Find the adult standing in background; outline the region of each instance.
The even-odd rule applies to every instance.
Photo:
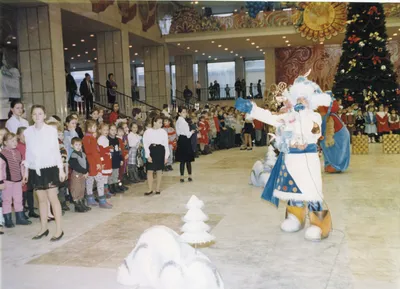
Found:
[[[27,120],[22,117],[22,116],[24,112],[24,106],[20,99],[14,99],[11,103],[11,108],[9,114],[9,118],[7,121],[5,126],[8,131],[12,133],[16,134],[19,127],[29,127],[29,124]]]
[[[216,79],[214,82],[215,100],[216,98],[217,100],[220,99],[220,85],[217,81]]]
[[[239,98],[240,97],[241,85],[240,78],[237,78],[235,84],[234,83],[236,94],[236,98]]]
[[[260,98],[261,100],[262,96],[262,92],[261,79],[259,79],[257,85],[257,94],[256,98]]]
[[[90,114],[93,109],[94,91],[93,83],[89,74],[87,72],[85,75],[85,79],[81,82],[80,87],[80,93],[84,98],[85,103],[86,107],[86,118],[89,119]]]
[[[187,85],[186,84],[183,94],[185,100],[185,104],[188,109],[190,104],[190,99],[192,98],[193,94],[191,90],[189,89]]]
[[[75,111],[77,110],[77,106],[75,101],[74,98],[76,94],[77,90],[77,85],[74,78],[70,73],[65,70],[66,76],[66,90],[68,94],[68,100],[70,107],[71,111]]]
[[[107,91],[108,103],[110,104],[114,104],[116,101],[116,93],[117,85],[113,77],[114,77],[113,73],[109,73],[108,75],[108,79],[106,83]]]
[[[245,79],[242,79],[241,84],[241,90],[243,95],[242,96],[245,100],[246,98],[246,83]]]
[[[196,92],[197,98],[200,102],[201,98],[201,85],[199,81],[197,81],[196,84]]]

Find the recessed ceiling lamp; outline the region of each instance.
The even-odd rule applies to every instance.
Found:
[[[11,41],[7,41],[7,44],[11,44]]]
[[[395,33],[394,32],[393,36],[397,36],[399,34]]]
[[[176,44],[179,46],[182,44],[178,43]]]
[[[89,63],[92,61],[88,60]]]
[[[93,48],[93,51],[96,51],[96,48]]]
[[[189,46],[185,49],[189,50],[191,48]]]
[[[196,54],[198,51],[199,50],[195,50]]]
[[[197,4],[200,2],[196,1],[193,3],[197,5]]]
[[[241,59],[244,57],[240,56]]]
[[[130,45],[129,44],[129,48],[132,48],[134,46]]]
[[[75,45],[77,44],[72,44],[73,47],[77,46]]]
[[[389,41],[393,39],[392,38],[388,38]]]
[[[11,38],[14,40],[16,40],[16,37],[14,36]]]
[[[85,51],[85,54],[88,54],[88,51]]]
[[[234,12],[237,12],[239,10],[235,9]]]
[[[215,61],[219,60],[217,59],[219,58],[214,58]]]
[[[256,46],[256,49],[260,48],[258,47],[260,46]]]
[[[94,34],[90,34],[90,37],[94,38],[92,37],[96,36]]]
[[[206,7],[202,7],[202,10],[206,9],[204,8]]]
[[[132,63],[136,62],[134,61],[136,60],[132,60]]]
[[[85,42],[85,40],[83,39],[79,40],[82,42]]]
[[[262,49],[258,50],[261,52],[264,50]]]
[[[400,31],[400,27],[398,30]]]
[[[212,44],[216,42],[215,41],[211,41]]]
[[[224,48],[225,51],[229,50],[227,49],[229,48]]]
[[[322,41],[320,42],[321,46],[324,42]]]
[[[66,51],[69,49],[66,47],[63,49]]]
[[[73,67],[73,69],[76,69],[76,67]]]
[[[230,51],[230,53],[233,53],[233,51]]]
[[[208,58],[211,58],[211,56],[208,56]]]
[[[286,36],[282,36],[283,39],[286,39]]]
[[[144,65],[143,61],[141,64]]]
[[[221,43],[220,45],[219,43],[218,47],[222,47]]]
[[[97,58],[94,58],[94,60],[97,60]]]
[[[78,54],[77,57],[80,57],[80,54]]]
[[[246,41],[250,41],[249,37],[248,39],[247,37]]]
[[[263,52],[263,55],[265,55],[265,52]]]
[[[206,53],[202,53],[203,57],[205,54]]]
[[[292,44],[287,44],[288,47],[292,46],[290,45]]]
[[[71,60],[75,59],[73,58],[75,57],[71,57]]]
[[[284,41],[287,43],[289,43],[289,40]]]
[[[235,54],[236,57],[240,55],[236,54]]]
[[[133,54],[136,56],[139,54],[137,53]]]
[[[251,45],[255,45],[254,41],[253,43],[252,41]]]

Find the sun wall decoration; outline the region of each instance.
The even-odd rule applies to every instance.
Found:
[[[298,8],[299,8],[292,18],[296,30],[301,33],[301,36],[307,39],[315,42],[320,41],[324,41],[325,39],[329,39],[336,35],[345,31],[347,18],[347,3],[313,2],[300,2]]]

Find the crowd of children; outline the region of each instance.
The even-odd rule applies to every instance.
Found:
[[[400,133],[400,119],[398,113],[394,108],[389,111],[389,107],[382,105],[376,106],[373,100],[371,101],[364,107],[356,103],[350,105],[345,108],[341,105],[341,101],[339,99],[340,109],[338,115],[346,125],[351,135],[357,135],[364,134],[369,136],[369,142],[373,143],[378,142],[382,142],[382,136],[389,133],[398,134]]]

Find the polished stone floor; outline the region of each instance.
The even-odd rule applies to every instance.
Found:
[[[193,164],[195,182],[180,184],[177,170],[165,174],[162,194],[158,196],[144,197],[145,185],[132,186],[129,192],[112,199],[114,206],[113,210],[101,210],[97,208],[86,214],[67,212],[63,220],[65,236],[59,243],[50,243],[48,238],[37,241],[30,240],[40,228],[37,220],[29,227],[18,227],[6,230],[6,234],[1,237],[1,289],[90,289],[110,289],[127,288],[116,284],[116,268],[133,248],[138,237],[146,228],[157,224],[166,225],[177,231],[182,224],[181,218],[186,212],[185,205],[193,193],[205,202],[204,210],[210,217],[209,223],[216,238],[216,243],[210,247],[201,249],[215,264],[221,273],[227,289],[264,289],[268,288],[281,289],[399,289],[400,283],[400,155],[382,155],[380,144],[370,144],[370,155],[353,155],[350,169],[345,174],[324,175],[324,195],[332,213],[334,230],[329,238],[319,243],[304,241],[304,231],[288,235],[280,231],[279,225],[284,216],[283,203],[278,210],[260,199],[260,189],[248,185],[249,172],[256,159],[263,158],[266,148],[258,148],[251,152],[232,150],[217,152],[199,159]],[[50,224],[50,232],[54,234],[54,224]]]

